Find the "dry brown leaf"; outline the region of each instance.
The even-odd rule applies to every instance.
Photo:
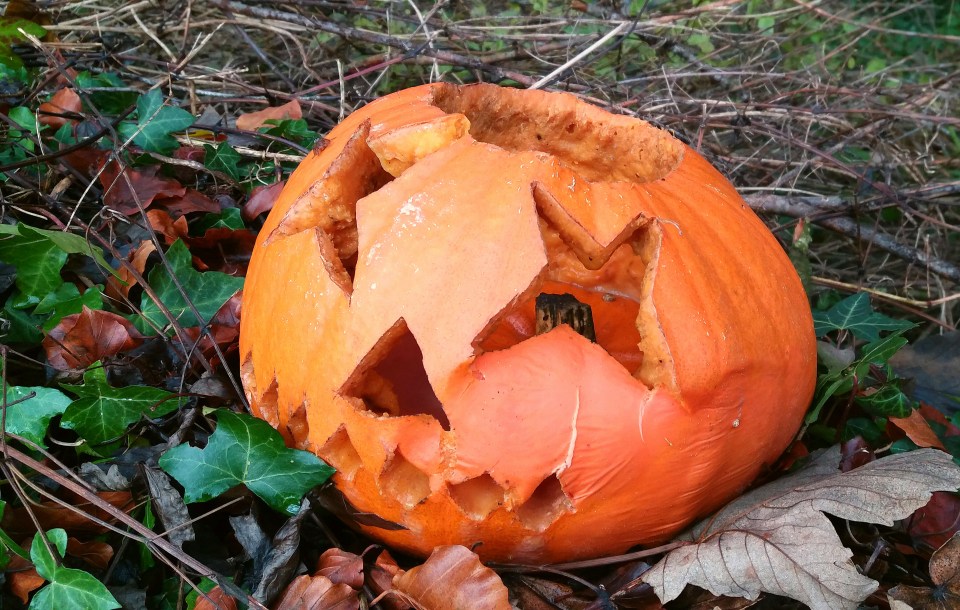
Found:
[[[18,598],[26,605],[29,600],[30,593],[42,586],[46,581],[44,578],[40,577],[35,568],[27,561],[16,555],[11,554],[11,559],[5,570],[5,577],[9,591]]]
[[[237,129],[250,131],[254,131],[263,126],[267,120],[297,119],[302,118],[302,111],[299,104],[295,99],[283,105],[275,107],[269,107],[259,111],[243,114],[238,117],[236,123]]]
[[[910,440],[920,447],[931,447],[946,450],[943,444],[932,429],[927,421],[919,411],[915,410],[907,417],[903,418],[889,418],[890,422],[902,430]]]
[[[113,548],[105,542],[98,540],[94,540],[82,541],[73,537],[69,537],[67,543],[67,554],[71,556],[82,560],[94,567],[103,570],[107,569],[114,554]]]
[[[92,310],[83,305],[82,312],[64,317],[49,333],[42,342],[49,364],[58,370],[82,369],[104,358],[135,347],[142,342],[142,337],[131,323],[119,315],[99,310]]]
[[[117,269],[118,278],[111,275],[107,279],[107,295],[119,301],[128,296],[130,291],[137,282],[130,270],[126,266],[122,266]],[[157,250],[152,241],[145,240],[133,251],[128,256],[128,261],[139,274],[143,275],[149,256]]]
[[[104,510],[74,494],[64,492],[60,501],[78,510],[67,508],[60,503],[50,500],[31,506],[29,510],[24,507],[8,507],[0,523],[0,529],[16,539],[24,537],[32,539],[37,529],[32,517],[37,519],[43,529],[62,528],[71,535],[78,536],[89,534],[96,535],[105,533],[109,529],[98,522],[112,523],[117,520]],[[96,493],[103,500],[124,511],[132,510],[136,505],[130,491],[107,491]]]
[[[361,556],[336,548],[330,548],[320,556],[315,574],[325,576],[334,583],[343,583],[355,589],[361,589],[364,583],[363,560]]]
[[[253,189],[247,202],[243,205],[241,214],[244,220],[248,221],[252,220],[261,214],[271,210],[284,187],[286,181],[280,181],[266,186],[259,186]]]
[[[960,528],[960,499],[957,494],[944,492],[935,492],[927,505],[915,512],[905,523],[907,531],[914,539],[916,543],[925,544],[932,548],[938,548],[947,542]]]
[[[334,584],[328,578],[318,575],[313,576],[301,575],[293,580],[284,592],[280,600],[273,606],[273,610],[357,610],[360,606],[360,602],[358,592],[345,584]]]
[[[121,172],[119,165],[113,160],[106,164],[99,178],[103,191],[103,201],[106,206],[124,215],[133,215],[139,212],[138,202],[145,210],[157,198],[172,198],[184,196],[187,189],[174,179],[157,177],[160,166],[149,166],[138,169],[127,167]],[[131,190],[131,184],[136,195]]]
[[[461,545],[436,547],[425,563],[409,570],[394,579],[394,588],[426,610],[446,610],[450,608],[469,608],[473,610],[511,610],[508,593],[499,576],[480,562],[479,556]]]
[[[238,608],[236,601],[233,597],[224,591],[218,585],[207,593],[206,596],[199,596],[193,610],[237,610]]]
[[[213,213],[220,212],[221,208],[219,204],[202,193],[193,189],[188,188],[183,195],[165,198],[158,197],[154,202],[156,206],[164,207],[172,216],[182,216],[185,214],[195,212],[202,212]]]
[[[925,504],[933,491],[960,488],[960,470],[946,453],[929,449],[888,456],[842,474],[838,469],[841,449],[834,447],[818,454],[805,469],[745,494],[679,538],[692,543],[671,551],[643,577],[664,603],[676,598],[689,583],[717,594],[755,599],[761,591],[794,598],[816,609],[852,609],[879,587],[877,582],[859,573],[850,559],[853,553],[844,546],[823,511],[843,519],[888,525],[906,517]]]
[[[40,104],[38,109],[39,123],[57,128],[63,125],[74,121],[65,117],[56,115],[73,114],[81,112],[81,100],[75,90],[69,87],[66,87],[59,90],[51,97],[50,101]]]
[[[374,564],[366,572],[365,583],[381,601],[377,604],[387,610],[409,610],[411,606],[398,597],[387,596],[381,597],[382,592],[393,590],[393,581],[396,577],[404,572],[387,550],[384,549],[378,554]]]
[[[888,596],[891,601],[891,608],[895,606],[894,601],[902,602],[914,610],[939,610],[947,608],[960,608],[960,533],[955,535],[932,554],[929,564],[929,570],[933,587],[917,587],[898,585],[888,591]]]
[[[168,475],[162,470],[145,465],[140,465],[140,471],[146,484],[155,513],[166,534],[166,538],[173,544],[182,550],[184,543],[195,541],[196,536],[191,517],[181,495],[173,485]]]
[[[150,225],[156,232],[164,237],[164,241],[167,245],[171,244],[177,240],[188,236],[188,228],[186,218],[182,216],[174,220],[165,210],[148,210],[147,215],[148,221]]]
[[[218,271],[230,275],[242,277],[246,275],[247,269],[256,241],[256,233],[246,229],[231,229],[223,227],[207,228],[202,237],[184,237],[185,241],[195,260],[199,259],[207,269]]]

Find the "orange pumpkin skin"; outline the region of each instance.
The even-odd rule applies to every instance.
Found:
[[[623,552],[633,545],[659,543],[737,495],[790,444],[814,390],[816,361],[812,320],[800,280],[774,238],[723,177],[691,148],[643,121],[610,114],[566,94],[436,83],[391,94],[356,111],[329,133],[327,148],[311,153],[292,175],[260,234],[245,286],[240,344],[244,385],[255,413],[278,428],[291,445],[315,452],[337,469],[336,484],[352,507],[406,527],[398,531],[364,526],[366,533],[396,548],[425,556],[437,545],[464,544],[489,561],[556,562]],[[594,344],[564,326],[533,336],[533,299],[542,292],[569,292],[592,306],[598,340]]]

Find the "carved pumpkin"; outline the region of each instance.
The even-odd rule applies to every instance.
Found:
[[[796,432],[814,390],[816,357],[811,317],[801,282],[774,238],[723,177],[692,149],[644,121],[608,113],[568,95],[476,85],[433,84],[388,95],[356,111],[330,132],[326,148],[311,153],[290,178],[259,237],[244,291],[241,332],[243,382],[255,413],[279,428],[291,445],[315,452],[337,469],[336,485],[355,509],[404,526],[404,530],[363,526],[367,533],[401,550],[424,555],[437,545],[464,543],[486,559],[550,562],[622,552],[635,544],[658,543],[735,496],[781,453]],[[534,302],[540,293],[571,294],[592,308],[596,343],[563,326],[535,335]]]

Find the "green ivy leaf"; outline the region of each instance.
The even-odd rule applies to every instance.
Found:
[[[860,355],[857,361],[854,365],[858,376],[862,377],[866,375],[869,369],[869,365],[886,365],[890,358],[899,350],[908,343],[908,340],[897,334],[893,334],[881,339],[878,339],[867,344],[862,347]]]
[[[149,283],[163,303],[183,327],[204,326],[216,313],[243,285],[243,279],[218,272],[197,272],[192,265],[192,258],[187,248],[182,241],[178,240],[165,253],[174,274],[178,279],[202,318],[198,320],[174,282],[166,266],[156,266],[149,274]],[[162,328],[168,325],[168,321],[156,304],[145,293],[142,298],[141,307],[143,318]],[[152,328],[141,319],[134,324],[145,334],[153,334]]]
[[[68,254],[79,254],[90,256],[102,267],[116,276],[116,272],[106,261],[101,249],[93,246],[83,237],[72,233],[35,228],[21,223],[16,225],[8,225],[0,224],[0,260],[17,267],[17,287],[27,295],[42,298],[62,284],[60,273]]]
[[[156,388],[142,386],[112,387],[107,382],[103,367],[95,366],[85,371],[82,385],[71,385],[61,384],[63,388],[79,397],[67,407],[61,420],[62,427],[76,431],[87,443],[96,445],[108,442],[122,435],[128,427],[144,416],[155,418],[162,416],[178,408],[180,403],[172,393]]]
[[[76,75],[75,84],[80,91],[91,88],[103,89],[108,88],[117,89],[113,91],[89,91],[88,95],[91,102],[104,116],[112,116],[122,114],[139,99],[139,93],[129,89],[123,81],[116,73],[108,72],[94,74],[88,71],[82,71]]]
[[[858,357],[847,367],[830,371],[819,376],[816,387],[814,404],[804,420],[809,424],[817,420],[821,410],[832,396],[849,393],[854,388],[854,379],[863,382],[870,374],[871,365],[886,367],[891,356],[907,344],[907,340],[898,334],[903,330],[899,330],[895,333],[866,344],[860,348]],[[877,414],[897,416],[887,412],[881,412],[881,409],[897,409],[885,393],[878,398]],[[888,386],[884,384],[879,387],[877,393]],[[895,385],[891,383],[890,387],[894,387],[899,392]]]
[[[133,136],[133,142],[146,151],[167,154],[177,149],[180,144],[169,134],[186,130],[196,121],[195,117],[189,112],[183,109],[164,105],[162,93],[159,89],[152,89],[137,100],[137,114],[138,118],[136,127],[129,123],[121,124],[120,130],[124,137]]]
[[[29,554],[5,532],[0,529],[0,569],[5,569],[9,562],[11,552],[17,554],[26,561],[30,561]],[[0,520],[2,520],[6,507],[6,502],[0,500]]]
[[[847,420],[842,438],[845,441],[860,436],[868,443],[872,445],[881,445],[886,433],[887,420],[884,418],[877,418],[855,417]]]
[[[808,413],[805,419],[805,423],[810,424],[816,421],[819,417],[820,412],[830,398],[838,394],[842,394],[852,391],[854,376],[851,370],[847,369],[843,369],[819,377],[817,381],[815,392],[816,401],[811,409]]]
[[[40,131],[46,128],[39,123],[37,117],[31,109],[27,107],[15,107],[8,112],[8,117],[17,124],[25,129],[29,133],[35,136],[39,135]]]
[[[214,228],[225,228],[233,230],[237,230],[245,228],[240,208],[225,208],[222,212],[214,214],[208,214],[201,218],[192,229],[193,234],[201,236],[209,229]]]
[[[0,260],[15,266],[17,270],[16,285],[24,294],[41,298],[54,290],[63,283],[59,273],[67,259],[67,253],[50,240],[30,227],[23,225],[0,225]]]
[[[690,35],[687,39],[687,44],[697,47],[702,54],[708,54],[713,52],[715,48],[709,35],[701,32]]]
[[[310,129],[305,119],[271,119],[266,121],[264,126],[259,129],[260,132],[270,135],[283,138],[294,142],[305,148],[312,148],[319,136],[318,133]]]
[[[850,330],[857,338],[869,341],[879,340],[881,331],[903,331],[915,326],[911,322],[891,318],[872,309],[867,293],[860,292],[844,299],[825,312],[814,312],[815,332],[819,338],[834,330]]]
[[[902,392],[896,384],[891,383],[879,387],[876,391],[868,394],[860,394],[855,397],[855,402],[860,405],[869,413],[877,416],[902,418],[910,415],[914,407],[914,402]]]
[[[776,24],[776,19],[772,16],[762,16],[757,19],[757,29],[760,33],[769,35],[773,33],[773,30]]]
[[[19,30],[40,38],[46,35],[46,29],[28,19],[5,17],[0,17],[0,63],[11,69],[23,68],[24,64],[20,57],[13,52],[12,45],[26,43],[27,39]]]
[[[121,607],[103,583],[87,572],[59,565],[44,543],[42,536],[38,531],[31,546],[30,557],[39,575],[50,583],[36,592],[29,606],[29,610],[113,610]],[[56,549],[60,557],[64,555],[67,543],[67,534],[63,529],[58,528],[47,531],[46,537]]]
[[[44,387],[29,387],[7,386],[6,399],[8,404],[28,396],[32,392],[35,396],[24,401],[7,407],[6,420],[6,427],[7,431],[25,438],[42,447],[46,447],[44,441],[50,421],[55,417],[62,414],[70,403],[71,399],[58,390]]]
[[[241,158],[240,154],[229,144],[225,141],[220,143],[215,147],[208,144],[204,144],[204,166],[210,170],[220,172],[230,177],[235,181],[239,181],[240,177],[239,170],[239,165]]]
[[[43,336],[39,329],[42,323],[42,319],[23,310],[15,305],[17,292],[6,301],[0,316],[0,342],[8,344],[21,345],[37,345],[42,341]]]
[[[83,306],[93,309],[103,309],[103,302],[102,285],[94,285],[81,294],[78,288],[72,283],[64,283],[52,292],[43,297],[34,309],[34,314],[51,314],[43,325],[43,330],[48,332],[58,324],[63,317],[82,311]]]
[[[298,511],[301,499],[311,488],[325,482],[335,471],[311,453],[287,448],[280,434],[266,422],[250,416],[219,409],[217,427],[204,449],[183,445],[172,448],[160,458],[159,465],[185,488],[185,501],[189,503],[209,500],[240,484],[244,485],[276,510],[292,515]]]

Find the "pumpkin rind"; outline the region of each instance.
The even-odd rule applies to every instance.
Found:
[[[814,390],[816,355],[811,316],[799,278],[774,238],[723,177],[691,148],[642,121],[613,115],[564,94],[435,83],[386,96],[352,114],[328,134],[327,148],[311,153],[290,178],[259,236],[245,288],[240,336],[244,383],[254,412],[276,426],[292,445],[316,452],[338,469],[336,485],[356,509],[402,525],[401,531],[364,527],[366,532],[397,548],[425,556],[438,545],[465,544],[486,559],[551,562],[622,552],[633,545],[662,542],[689,522],[730,500],[783,451],[796,432]],[[592,299],[599,343],[592,343],[564,326],[531,337],[532,299],[542,291],[566,288]]]

